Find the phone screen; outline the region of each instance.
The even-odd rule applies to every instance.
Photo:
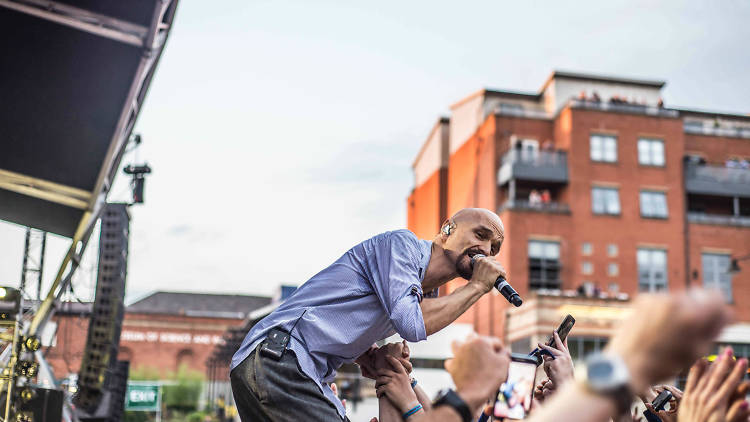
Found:
[[[511,361],[508,370],[508,379],[501,386],[498,392],[494,408],[494,416],[512,419],[524,419],[530,409],[534,386],[536,370],[536,364],[529,362]]]
[[[575,323],[575,319],[571,315],[567,315],[563,321],[560,325],[557,330],[558,335],[561,341],[565,341],[566,338]],[[546,344],[549,346],[554,347],[554,337],[550,336]]]

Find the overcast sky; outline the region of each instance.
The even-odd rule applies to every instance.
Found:
[[[132,209],[128,289],[129,300],[155,290],[199,291],[273,295],[280,284],[300,284],[333,261],[352,245],[376,233],[406,226],[406,198],[414,183],[410,165],[436,118],[447,113],[449,104],[482,87],[536,91],[553,69],[666,80],[665,105],[750,113],[750,2],[744,0],[706,1],[449,2],[427,1],[333,2],[313,1],[180,1],[175,24],[136,127],[144,141],[137,158],[131,154],[124,161],[147,160],[154,170],[147,180],[146,204]],[[19,285],[24,229],[0,221],[0,284]],[[50,281],[61,260],[68,241],[54,236],[49,239],[45,280]],[[94,280],[95,260],[89,259],[76,283],[79,296],[88,299]],[[126,178],[120,177],[112,198],[126,198]]]

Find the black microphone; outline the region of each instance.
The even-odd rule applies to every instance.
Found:
[[[512,304],[516,307],[520,307],[522,304],[522,300],[520,296],[514,289],[507,281],[503,276],[499,276],[495,282],[494,287]],[[486,256],[482,254],[477,254],[470,258],[472,267],[472,270],[476,259],[481,258],[485,258]]]

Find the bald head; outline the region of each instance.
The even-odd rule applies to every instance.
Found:
[[[490,210],[482,208],[464,208],[455,213],[450,219],[456,224],[460,222],[475,223],[486,223],[499,237],[504,238],[504,226],[499,216]]]
[[[441,246],[445,254],[456,266],[458,274],[467,279],[471,277],[472,270],[470,260],[473,255],[480,254],[491,256],[496,255],[499,251],[504,238],[504,227],[500,218],[490,210],[479,208],[466,208],[457,212],[445,222],[434,242]]]

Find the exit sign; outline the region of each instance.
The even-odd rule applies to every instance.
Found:
[[[161,385],[157,382],[131,382],[128,381],[125,404],[125,410],[132,411],[159,411],[161,402]]]

